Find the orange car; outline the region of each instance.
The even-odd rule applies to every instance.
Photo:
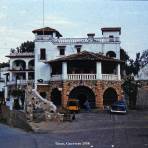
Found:
[[[67,103],[67,109],[72,112],[79,112],[80,111],[79,100],[72,98],[74,99],[69,99]]]

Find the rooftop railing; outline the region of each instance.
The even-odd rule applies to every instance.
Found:
[[[16,52],[12,53],[12,52],[8,55],[11,56],[34,56],[34,53],[32,52]]]
[[[46,41],[50,40],[52,43],[57,44],[79,44],[94,43],[118,43],[120,42],[120,38],[118,37],[111,38],[107,37],[103,37],[93,38],[89,39],[91,38],[61,38],[57,39],[52,37],[49,35],[37,35],[35,39],[37,41]]]

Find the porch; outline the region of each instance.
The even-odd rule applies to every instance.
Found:
[[[120,67],[120,63],[104,61],[70,61],[66,62],[59,62],[53,63],[49,65],[51,70],[50,81],[54,81],[69,80],[112,80],[116,81],[121,80]]]
[[[104,56],[103,55],[85,51],[84,51],[77,54],[74,54],[56,59],[45,63],[48,64],[50,70],[49,75],[49,81],[64,81],[73,80],[73,81],[77,80],[81,81],[82,80],[96,80],[119,81],[121,80],[121,76],[120,67],[121,62],[120,60]]]

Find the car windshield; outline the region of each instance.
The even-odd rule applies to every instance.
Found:
[[[114,110],[119,110],[123,111],[127,108],[123,105],[113,105],[112,108]]]
[[[116,102],[112,105],[121,105],[125,106],[125,102],[123,101],[119,101],[117,102]]]
[[[71,101],[67,103],[69,104],[67,105],[72,106],[77,106],[78,103],[75,101]]]

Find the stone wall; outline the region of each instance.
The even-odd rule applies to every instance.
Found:
[[[121,81],[98,81],[94,80],[90,81],[84,80],[86,81],[78,81],[74,80],[76,81],[58,81],[50,82],[50,84],[48,85],[39,85],[38,87],[38,91],[41,92],[47,92],[48,94],[48,98],[50,101],[50,95],[51,93],[54,88],[58,88],[61,92],[62,96],[62,106],[66,107],[70,92],[75,88],[79,86],[84,86],[90,88],[93,92],[96,98],[96,107],[100,109],[103,109],[103,95],[106,89],[111,88],[113,88],[116,92],[118,97],[118,101],[121,97],[121,91],[122,93],[121,85]]]
[[[137,100],[136,104],[138,107],[147,108],[148,108],[148,85],[144,85],[144,86],[138,89]]]

